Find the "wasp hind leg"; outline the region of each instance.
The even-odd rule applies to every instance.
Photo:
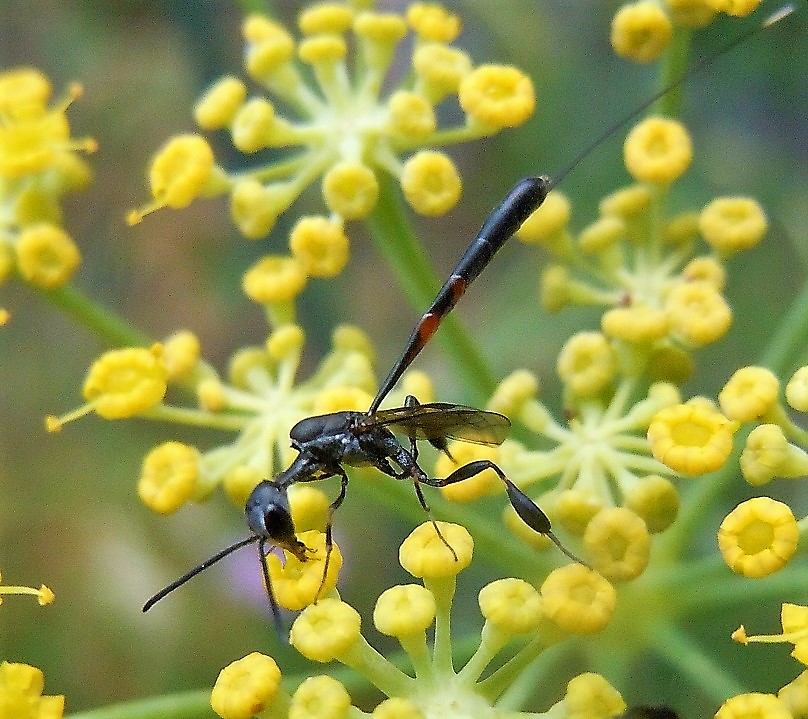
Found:
[[[561,552],[574,561],[589,568],[589,565],[574,554],[560,541],[552,530],[550,520],[534,501],[515,485],[495,463],[489,460],[476,460],[460,467],[445,478],[428,478],[420,480],[430,486],[443,487],[474,477],[487,469],[493,470],[505,485],[509,501],[514,510],[526,525],[538,533],[547,536]]]

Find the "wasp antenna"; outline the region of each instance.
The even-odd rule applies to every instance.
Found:
[[[789,3],[766,17],[763,21],[737,36],[720,49],[704,58],[693,63],[679,76],[673,80],[660,90],[649,97],[631,111],[610,125],[580,152],[574,158],[566,167],[549,180],[550,188],[554,188],[568,175],[577,168],[584,159],[604,142],[666,95],[684,83],[687,79],[709,67],[720,58],[756,35],[793,13],[796,9],[794,3]]]
[[[594,571],[592,567],[589,564],[578,557],[561,542],[555,534],[550,529],[542,533],[550,539],[562,553],[575,562],[583,566],[592,571]]]
[[[142,610],[145,613],[159,601],[172,592],[186,583],[195,576],[235,551],[247,545],[255,542],[259,540],[258,535],[252,535],[227,547],[203,562],[158,592],[145,603]]]

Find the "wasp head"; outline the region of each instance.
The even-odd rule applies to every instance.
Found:
[[[280,487],[272,480],[264,480],[255,487],[248,498],[245,507],[245,514],[249,528],[257,536],[289,552],[301,561],[306,561],[308,547],[297,539],[286,489]]]

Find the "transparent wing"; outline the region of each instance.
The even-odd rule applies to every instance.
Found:
[[[501,444],[507,436],[512,423],[504,415],[461,405],[446,403],[428,403],[407,407],[402,407],[380,410],[370,416],[364,424],[368,426],[387,426],[409,437],[429,441],[445,439],[455,439],[479,444],[492,445]]]

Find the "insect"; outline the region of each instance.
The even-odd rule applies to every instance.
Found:
[[[461,466],[445,478],[432,478],[419,466],[417,441],[427,441],[440,451],[448,452],[449,438],[494,446],[503,442],[511,426],[504,415],[456,404],[444,403],[421,404],[410,395],[401,408],[380,409],[381,404],[471,284],[489,264],[497,252],[547,196],[592,150],[685,80],[751,36],[789,14],[794,8],[788,5],[756,27],[738,37],[721,50],[689,68],[684,74],[612,125],[585,148],[553,179],[547,176],[529,177],[518,182],[490,215],[413,330],[403,352],[391,368],[366,412],[345,411],[304,418],[290,430],[291,446],[299,452],[290,466],[276,477],[259,482],[246,501],[245,514],[251,534],[214,555],[151,597],[142,608],[144,612],[174,590],[213,564],[248,544],[257,543],[268,597],[276,626],[280,630],[279,610],[273,592],[266,561],[267,545],[279,547],[304,562],[310,550],[296,538],[287,492],[291,485],[340,477],[340,492],[330,505],[326,531],[326,556],[322,587],[325,581],[332,544],[332,517],[346,497],[348,476],[344,467],[371,466],[396,479],[412,481],[418,499],[448,550],[454,552],[432,519],[421,485],[443,487],[469,479],[490,468],[504,484],[508,498],[519,517],[533,530],[550,538],[571,560],[580,561],[559,542],[545,513],[490,460],[477,460]],[[406,438],[405,444],[395,437],[394,429]]]

